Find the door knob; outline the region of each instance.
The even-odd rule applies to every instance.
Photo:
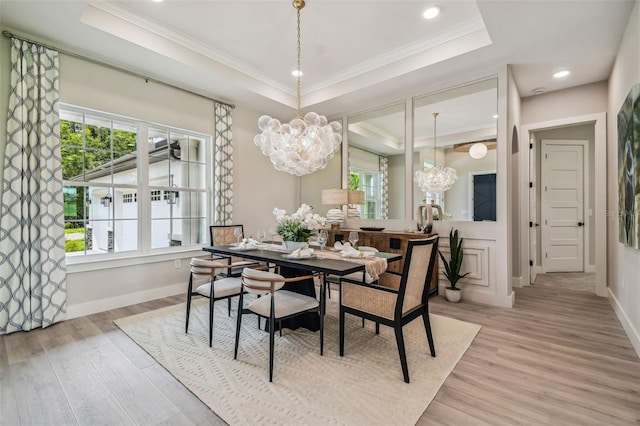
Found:
[[[584,223],[582,222],[578,222],[578,225],[579,227],[584,225]]]

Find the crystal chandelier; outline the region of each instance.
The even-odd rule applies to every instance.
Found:
[[[452,167],[441,167],[436,164],[436,120],[439,113],[433,113],[434,119],[433,155],[433,161],[434,165],[432,168],[422,171],[416,171],[415,173],[414,180],[425,193],[437,194],[449,190],[457,180],[457,173]]]
[[[312,173],[318,170],[325,168],[328,162],[334,155],[342,141],[342,125],[338,122],[328,123],[326,117],[313,112],[307,113],[303,118],[301,114],[300,99],[301,85],[300,80],[301,76],[300,55],[301,51],[300,34],[300,11],[305,5],[304,0],[293,0],[293,5],[297,10],[297,117],[290,122],[282,124],[279,120],[266,115],[261,116],[258,121],[258,126],[262,133],[255,136],[254,142],[261,150],[264,155],[269,157],[275,168],[277,170],[300,176]]]

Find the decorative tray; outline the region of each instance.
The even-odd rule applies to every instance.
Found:
[[[366,231],[382,231],[386,228],[382,227],[360,227],[361,230]]]

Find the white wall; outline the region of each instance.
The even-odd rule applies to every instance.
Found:
[[[142,79],[102,66],[61,54],[61,70],[60,93],[62,102],[214,135],[214,130],[212,101],[155,83],[147,83]],[[188,260],[191,256],[204,254],[199,249],[179,253],[170,253],[148,258],[129,259],[106,264],[70,265],[67,280],[69,317],[77,316],[174,294],[184,294],[188,277]],[[245,235],[254,235],[259,226],[266,228],[276,223],[271,211],[276,206],[290,211],[296,209],[299,197],[299,178],[275,170],[269,161],[253,143],[253,137],[258,132],[257,121],[261,114],[238,104],[233,111],[234,173],[233,222],[245,225]],[[175,259],[181,259],[181,267],[175,268]]]
[[[322,189],[338,189],[342,188],[341,175],[342,177],[342,155],[340,149],[329,162],[326,168],[301,177],[301,187],[300,191],[301,203],[305,203],[312,207],[315,213],[325,216],[328,210],[335,207],[332,205],[323,205],[321,201]]]
[[[519,132],[521,116],[521,102],[519,93],[513,75],[509,71],[508,78],[508,92],[507,105],[508,109],[507,120],[507,134],[508,140],[507,144],[509,171],[508,181],[509,207],[510,214],[509,218],[508,231],[510,236],[509,241],[509,252],[511,256],[511,273],[510,277],[512,285],[518,286],[522,285],[522,272],[520,266],[521,251],[520,248],[520,240],[527,231],[521,228],[521,213],[520,209],[521,199],[521,189],[522,185],[519,179],[520,174],[519,161],[519,141],[520,137]]]
[[[572,117],[591,114],[595,112],[602,112],[607,110],[607,82],[603,81],[548,93],[540,95],[530,96],[522,99],[522,124],[546,122],[560,118]]]
[[[640,83],[640,2],[636,2],[629,20],[609,81],[607,132],[608,143],[607,150],[607,207],[610,212],[618,213],[618,201],[617,114],[632,85]],[[607,222],[608,274],[608,283],[611,303],[637,352],[640,356],[640,278],[640,250],[634,250],[618,242],[618,214],[610,214]]]

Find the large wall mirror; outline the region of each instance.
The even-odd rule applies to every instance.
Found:
[[[348,181],[350,190],[364,191],[364,202],[351,207],[359,209],[361,219],[404,219],[405,193],[405,104],[404,102],[348,117]]]
[[[413,172],[434,167],[450,167],[456,170],[458,178],[454,185],[448,191],[438,194],[424,194],[417,185],[413,182],[414,218],[419,204],[422,200],[432,201],[440,205],[446,218],[459,221],[496,221],[496,183],[497,161],[496,151],[497,123],[497,79],[490,79],[437,93],[415,98],[413,116],[414,129],[413,158]],[[438,113],[435,119],[433,113]]]
[[[430,94],[413,98],[413,111],[405,111],[406,100],[369,111],[348,115],[342,124],[347,127],[347,137],[342,147],[342,155],[347,157],[348,169],[342,169],[341,155],[336,155],[325,169],[303,177],[301,183],[301,200],[315,207],[316,212],[323,214],[332,206],[321,206],[321,189],[342,188],[344,183],[365,193],[364,203],[353,206],[357,208],[362,219],[385,219],[416,220],[417,206],[426,198],[440,204],[447,219],[461,221],[496,221],[497,133],[497,77]],[[418,170],[435,166],[455,168],[458,178],[451,189],[441,194],[424,194],[410,177]],[[406,153],[413,152],[412,170],[406,173]],[[407,123],[413,127],[413,140],[406,140]],[[407,188],[411,188],[410,194],[413,200],[405,200]],[[434,112],[438,113],[434,140]],[[481,156],[475,155],[477,148],[485,153]],[[412,211],[406,211],[407,203],[412,207]]]

